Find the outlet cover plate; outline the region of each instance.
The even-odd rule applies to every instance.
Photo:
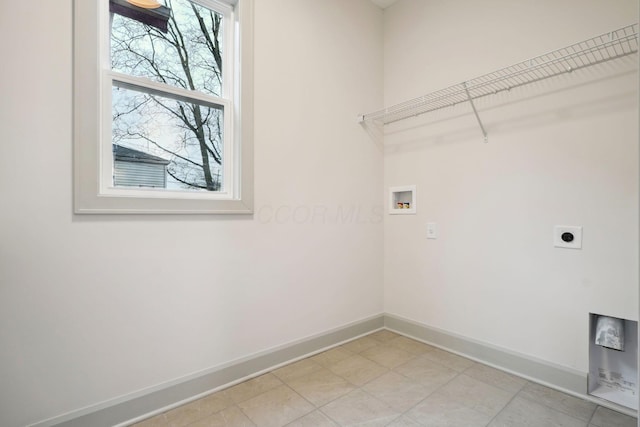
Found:
[[[582,249],[582,226],[554,226],[554,246],[558,248]]]

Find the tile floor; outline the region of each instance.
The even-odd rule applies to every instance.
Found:
[[[586,401],[559,392],[388,331],[383,330],[273,371],[139,423],[134,427],[276,427],[283,426],[296,427],[375,426],[408,427],[412,426],[447,427],[636,427],[636,419]]]

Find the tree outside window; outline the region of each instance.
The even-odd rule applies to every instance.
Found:
[[[221,13],[188,0],[164,0],[164,4],[170,11],[166,30],[116,13],[111,16],[110,59],[114,76],[112,90],[112,144],[143,152],[167,160],[167,189],[221,191],[224,187],[225,149],[225,84],[223,70],[224,50],[223,46],[224,18]],[[117,78],[119,74],[134,77],[135,81]]]

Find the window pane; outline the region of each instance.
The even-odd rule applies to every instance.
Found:
[[[112,92],[112,140],[114,157],[113,172],[113,186],[118,187],[143,187],[164,188],[174,190],[192,190],[223,191],[223,133],[224,113],[221,106],[186,101],[141,91],[130,88],[114,86]]]
[[[155,81],[165,83],[186,89],[199,91],[217,96],[222,96],[222,37],[223,16],[216,12],[186,0],[164,0],[165,5],[171,10],[166,33],[157,28],[144,23],[144,16],[138,20],[113,13],[111,37],[111,61],[113,70],[130,75],[149,78]]]

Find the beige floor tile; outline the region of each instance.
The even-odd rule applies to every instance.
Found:
[[[195,402],[198,406],[202,414],[211,414],[219,412],[233,405],[234,403],[232,399],[224,392],[218,392],[198,400]]]
[[[286,385],[282,385],[238,404],[241,410],[259,427],[281,427],[315,410],[315,407]]]
[[[358,425],[374,426],[385,426],[399,416],[400,414],[383,402],[376,398],[361,390],[356,390],[322,407],[321,411],[340,425],[345,427]]]
[[[527,380],[521,378],[488,366],[478,363],[476,363],[463,372],[465,374],[483,382],[513,393],[517,392],[523,388],[526,384]]]
[[[257,427],[237,406],[232,406],[217,413],[209,416],[199,421],[189,425],[188,427]]]
[[[430,391],[433,391],[455,378],[459,373],[452,369],[430,360],[423,357],[417,357],[408,362],[395,368],[394,371],[411,379],[420,383]]]
[[[404,415],[424,426],[435,427],[485,427],[492,418],[455,401],[438,394],[432,394]],[[511,427],[520,427],[515,425]]]
[[[343,347],[336,347],[329,350],[318,354],[309,358],[313,361],[325,367],[334,364],[343,360],[355,354]]]
[[[282,385],[282,381],[274,375],[270,373],[266,374],[239,384],[228,389],[223,393],[236,403],[238,403],[252,398],[267,391]]]
[[[275,375],[282,381],[286,383],[297,378],[303,377],[315,371],[323,369],[322,365],[318,364],[309,358],[307,358],[285,366],[278,369],[272,372]]]
[[[383,330],[360,338],[311,357],[285,366],[266,374],[141,422],[133,427],[341,427],[345,426],[374,427],[413,427],[417,426],[448,427],[588,427],[636,427],[637,419],[534,383],[389,331]]]
[[[423,357],[427,358],[457,371],[462,372],[467,369],[471,367],[475,362],[460,356],[442,350],[435,347],[432,351],[425,353]]]
[[[515,392],[508,392],[475,379],[463,374],[458,376],[454,379],[435,392],[450,400],[455,401],[478,412],[480,412],[490,417],[494,417],[497,413],[505,407],[515,394]]]
[[[383,343],[399,337],[400,335],[394,332],[392,332],[388,330],[381,330],[368,335],[368,337]]]
[[[386,343],[415,355],[421,355],[427,352],[435,349],[436,348],[431,346],[415,340],[403,336],[399,336],[391,340]]]
[[[408,410],[427,397],[432,391],[419,383],[409,379],[407,377],[391,371],[366,384],[363,388],[367,392],[387,404],[392,408],[401,413]]]
[[[598,407],[591,420],[591,425],[599,427],[637,427],[637,418],[632,417],[603,407]]]
[[[342,345],[342,347],[354,353],[359,353],[370,348],[375,346],[380,345],[380,341],[374,339],[369,337],[370,336],[365,336],[352,341],[348,343]]]
[[[317,407],[323,406],[333,400],[354,390],[355,386],[342,377],[325,368],[312,372],[306,376],[297,378],[288,382],[287,384],[306,399]]]
[[[586,421],[574,418],[566,414],[530,400],[518,396],[509,403],[505,409],[498,414],[488,427],[586,427]]]
[[[590,420],[596,409],[597,405],[591,402],[571,396],[566,394],[535,383],[528,382],[519,393],[519,396],[539,403],[551,408],[562,412],[572,417],[587,421]]]
[[[389,424],[388,423],[388,427],[421,427],[422,425],[412,420],[406,416],[403,416],[398,418]]]
[[[181,427],[189,425],[194,422],[202,419],[233,405],[233,401],[223,392],[218,392],[172,410],[165,413],[164,416],[166,423],[165,425],[171,427]],[[158,425],[163,426],[163,424]]]
[[[176,408],[165,413],[166,422],[168,427],[184,427],[207,416],[208,414],[201,414],[199,403],[196,401]]]
[[[387,368],[391,369],[404,363],[412,359],[416,356],[394,346],[386,344],[382,344],[368,349],[361,352],[360,355],[369,359]]]
[[[344,378],[351,383],[357,386],[361,386],[387,372],[389,370],[368,359],[356,354],[354,354],[348,358],[327,367],[333,372]]]
[[[149,418],[138,423],[132,425],[132,427],[166,427],[167,425],[167,421],[164,414],[160,414],[151,418]]]
[[[327,416],[320,411],[317,410],[298,419],[287,425],[287,427],[338,427],[338,425],[327,417]]]

